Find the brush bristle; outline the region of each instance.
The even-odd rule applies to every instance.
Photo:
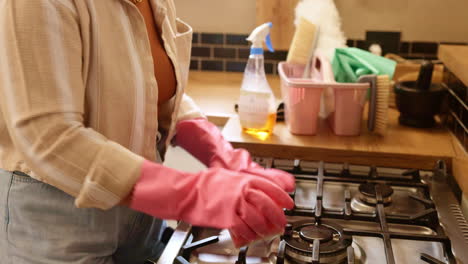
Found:
[[[386,133],[388,120],[389,99],[389,95],[391,87],[391,82],[388,75],[381,75],[377,77],[377,83],[376,87],[377,93],[376,112],[375,119],[375,127],[374,131],[375,133],[383,136]]]
[[[290,48],[288,54],[287,61],[288,63],[307,64],[313,47],[317,32],[317,27],[306,19],[301,17],[296,29]]]

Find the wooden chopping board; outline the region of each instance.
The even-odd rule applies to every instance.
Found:
[[[267,22],[272,22],[273,26],[271,36],[274,48],[278,50],[288,50],[294,34],[295,28],[294,24],[295,14],[295,8],[300,0],[257,0],[256,5],[256,20],[257,26]]]
[[[453,72],[465,85],[468,85],[468,45],[440,45],[439,50],[438,56],[439,58],[449,70]]]

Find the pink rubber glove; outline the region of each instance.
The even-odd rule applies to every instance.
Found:
[[[225,140],[220,131],[215,125],[203,118],[199,118],[182,121],[177,124],[176,143],[208,167],[214,167],[223,168],[236,171],[245,171],[272,180],[285,190],[289,187],[288,183],[293,176],[283,171],[272,169],[266,170],[251,159],[249,152],[243,149],[234,149],[230,143]]]
[[[133,190],[130,205],[132,209],[146,213],[158,218],[182,220],[194,225],[218,228],[226,228],[235,231],[236,242],[237,246],[267,235],[281,232],[287,222],[282,208],[292,208],[294,203],[287,193],[274,182],[266,178],[244,172],[231,171],[221,168],[213,168],[197,173],[182,172],[153,162],[145,161],[142,167],[142,173]],[[288,189],[292,190],[294,186],[294,178],[288,178]]]
[[[205,119],[200,118],[182,121],[177,124],[176,143],[208,167],[212,167],[225,168],[231,170],[245,172],[259,176],[274,182],[284,190],[290,192],[294,190],[294,186],[291,188],[290,181],[295,178],[291,174],[278,170],[271,169],[266,170],[256,163],[252,161],[249,153],[243,149],[234,149],[230,143],[225,140],[220,131],[216,126]],[[238,247],[246,244],[250,242],[242,238],[242,231],[234,227],[229,230],[234,242]]]
[[[252,162],[250,154],[245,149],[234,149],[231,144],[224,139],[219,129],[213,124],[207,120],[202,118],[193,119],[182,121],[177,124],[176,143],[208,167],[216,167],[225,168],[238,171],[250,168],[261,168],[258,164]]]

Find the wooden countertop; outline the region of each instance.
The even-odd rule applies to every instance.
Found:
[[[438,55],[439,59],[444,63],[446,67],[456,75],[464,84],[468,86],[468,45],[440,45]]]
[[[351,137],[335,136],[324,120],[320,123],[317,135],[313,136],[296,136],[291,134],[284,123],[278,123],[270,137],[263,139],[243,133],[237,116],[230,119],[224,128],[222,135],[236,147],[248,149],[253,155],[270,156],[281,158],[294,158],[314,160],[322,160],[332,162],[341,162],[345,160],[355,164],[389,166],[397,166],[407,168],[418,168],[431,169],[437,160],[444,159],[450,164],[454,153],[451,134],[444,128],[436,128],[428,130],[423,130],[400,126],[397,120],[399,114],[396,110],[390,109],[390,122],[386,136],[382,137],[369,133],[363,123],[361,136]]]

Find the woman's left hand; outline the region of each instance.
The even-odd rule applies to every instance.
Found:
[[[260,166],[251,160],[250,154],[245,149],[234,149],[231,144],[224,139],[220,130],[214,124],[203,118],[198,118],[194,119],[181,121],[177,124],[177,131],[175,140],[177,145],[182,147],[208,167],[218,167],[238,171],[250,168],[259,168]]]
[[[214,124],[203,118],[197,118],[189,120],[181,121],[177,124],[176,144],[183,148],[208,167],[213,168],[222,168],[234,171],[243,171],[263,177],[274,181],[282,188],[286,191],[293,191],[294,184],[286,183],[283,179],[293,178],[290,174],[283,171],[272,169],[265,169],[258,164],[252,161],[251,155],[244,149],[234,149],[231,144],[224,139],[220,130]]]

